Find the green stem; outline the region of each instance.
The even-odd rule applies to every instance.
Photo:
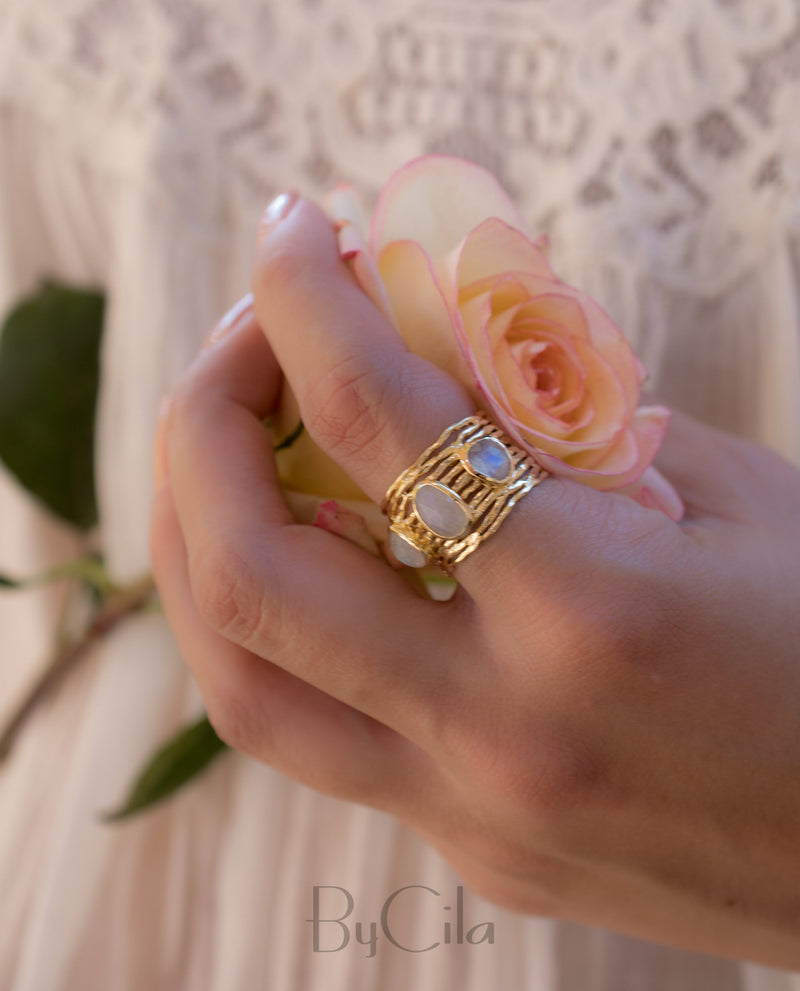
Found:
[[[104,603],[80,638],[60,648],[35,683],[0,733],[0,763],[8,757],[22,728],[36,709],[89,652],[94,644],[130,616],[144,610],[153,595],[155,588],[152,577],[147,577],[110,595]]]
[[[120,590],[110,578],[103,563],[97,557],[91,556],[84,558],[79,558],[59,565],[39,575],[24,579],[11,578],[5,575],[0,575],[0,587],[10,590],[25,590],[69,578],[78,578],[89,584],[102,596],[108,596]]]

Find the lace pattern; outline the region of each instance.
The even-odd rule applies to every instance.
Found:
[[[800,219],[800,4],[795,0],[436,0],[302,0],[218,5],[209,0],[59,0],[59,4],[0,0],[0,98],[25,104],[31,95],[55,122],[68,115],[78,140],[109,168],[160,183],[178,205],[186,203],[196,221],[219,225],[233,182],[255,209],[268,194],[291,182],[314,193],[345,177],[373,194],[398,163],[421,152],[440,151],[466,155],[489,166],[517,197],[533,228],[550,233],[555,249],[570,238],[588,239],[624,264],[657,273],[665,283],[701,295],[715,295],[734,284],[766,251],[779,217]]]
[[[0,294],[10,298],[50,266],[69,279],[103,278],[113,298],[104,344],[98,471],[106,558],[118,581],[135,580],[148,566],[149,464],[157,403],[196,352],[200,338],[246,278],[252,232],[266,197],[290,184],[314,195],[347,178],[374,196],[393,168],[420,152],[463,154],[490,167],[515,194],[534,231],[550,233],[557,270],[602,300],[632,335],[664,401],[720,425],[761,439],[800,461],[800,0],[213,0],[0,0]],[[113,807],[119,784],[175,727],[192,690],[162,622],[147,616],[62,695],[2,778],[5,838],[0,837],[0,983],[17,991],[82,987],[236,989],[266,986],[351,988],[354,972],[343,956],[300,953],[301,897],[328,875],[331,835],[353,836],[338,875],[368,897],[421,877],[443,892],[451,883],[442,863],[400,828],[368,810],[316,796],[250,761],[235,762],[134,832],[102,832],[86,810]],[[483,961],[462,956],[449,970],[424,953],[370,972],[381,989],[454,987],[617,988],[633,974],[651,991],[693,987],[714,991],[789,991],[792,978],[659,948],[569,924],[503,916],[503,951]],[[0,519],[15,557],[3,570],[35,571],[67,556],[0,484]],[[41,658],[42,646],[27,636],[52,628],[41,610],[20,611],[16,597],[3,629],[11,637],[0,703]],[[32,567],[40,543],[55,555]],[[422,930],[441,923],[440,913],[419,920]]]

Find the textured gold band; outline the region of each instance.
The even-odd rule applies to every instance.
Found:
[[[388,489],[381,510],[390,518],[391,548],[402,563],[418,568],[432,561],[448,573],[498,529],[517,501],[545,478],[548,473],[516,445],[481,412],[450,426]]]

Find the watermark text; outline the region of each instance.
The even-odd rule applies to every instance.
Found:
[[[379,920],[360,921],[352,919],[355,908],[354,896],[345,888],[335,885],[313,886],[313,915],[306,921],[312,924],[312,947],[314,953],[339,952],[357,943],[367,948],[366,957],[376,956],[379,940],[383,939],[404,952],[425,953],[444,945],[484,944],[493,945],[495,937],[494,923],[489,921],[466,926],[464,906],[464,890],[462,886],[456,887],[456,897],[446,902],[441,893],[426,885],[412,884],[395,890],[382,903]],[[440,920],[432,921],[430,931],[424,940],[418,933],[415,941],[405,932],[410,928],[408,920],[431,908],[431,899],[439,900]]]

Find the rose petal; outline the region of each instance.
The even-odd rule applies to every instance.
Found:
[[[379,273],[391,299],[399,330],[412,352],[435,364],[466,384],[473,379],[459,342],[461,336],[458,316],[447,308],[430,259],[420,245],[412,241],[396,241],[384,248],[379,257]]]
[[[551,326],[561,327],[561,336],[584,340],[588,343],[591,339],[589,326],[582,308],[576,300],[551,291],[529,297],[519,311],[520,320],[536,323],[543,322]]]
[[[640,389],[644,376],[643,371],[644,367],[635,355],[629,341],[618,326],[598,303],[586,294],[568,286],[562,286],[563,295],[570,297],[578,303],[582,309],[592,343],[597,350],[614,369],[625,392],[629,410],[635,409],[639,399]]]
[[[575,443],[589,445],[599,441],[607,444],[618,432],[630,422],[631,412],[623,385],[617,368],[595,349],[582,339],[575,339],[575,346],[586,372],[585,386],[594,408],[594,414],[591,422],[576,430],[571,438]]]
[[[671,412],[664,407],[641,407],[635,414],[629,430],[624,431],[614,446],[608,449],[606,457],[591,469],[578,466],[569,461],[544,453],[538,454],[535,439],[525,440],[525,445],[541,462],[548,470],[601,490],[620,490],[636,482],[651,464],[666,431]],[[635,455],[631,454],[631,441]]]
[[[337,228],[343,224],[347,224],[354,228],[360,234],[362,242],[366,242],[368,227],[360,197],[354,187],[344,183],[340,183],[329,193],[323,198],[323,208]]]
[[[671,519],[678,522],[684,517],[685,509],[681,497],[669,481],[656,468],[651,466],[644,473],[638,481],[629,486],[616,490],[621,494],[627,495],[646,508],[652,508],[661,511]]]
[[[497,279],[495,286],[514,284],[516,293],[521,293],[523,287],[533,306],[544,305],[538,301],[548,300],[547,305],[558,308],[562,314],[561,318],[571,333],[586,337],[595,349],[614,368],[623,388],[629,413],[633,412],[639,401],[640,385],[644,378],[643,366],[636,356],[627,338],[606,312],[592,298],[568,285],[530,273],[515,271]],[[459,288],[459,306],[463,308],[464,304],[474,295],[488,291],[492,284],[491,277]]]
[[[492,174],[472,162],[449,156],[429,155],[414,160],[395,172],[384,187],[373,215],[370,232],[370,243],[375,256],[391,241],[412,239],[419,242],[432,259],[441,259],[453,250],[472,230],[489,217],[497,217],[513,227],[522,229],[524,225],[513,203]]]
[[[586,371],[573,345],[572,338],[565,338],[555,333],[548,334],[548,328],[540,324],[537,328],[536,336],[518,344],[511,344],[510,349],[522,375],[539,394],[539,406],[548,410],[549,415],[568,423],[572,429],[578,429],[584,424],[578,421],[578,412],[586,395],[585,387]]]
[[[371,254],[357,229],[348,223],[341,223],[338,232],[338,241],[340,255],[353,274],[359,286],[385,318],[397,328],[397,321],[391,301],[380,275],[376,261]]]
[[[285,488],[281,492],[296,522],[305,525],[314,525],[319,515],[321,506],[332,501],[343,510],[359,517],[363,522],[369,535],[369,540],[360,545],[374,553],[373,546],[381,556],[388,545],[389,534],[387,518],[383,515],[377,505],[364,497],[360,499],[339,499],[333,500],[293,489]]]
[[[457,271],[459,288],[464,287],[477,280],[489,277],[501,277],[511,273],[521,272],[558,283],[545,255],[538,246],[519,230],[492,216],[476,227],[455,250],[458,256],[453,260]]]
[[[492,296],[488,293],[481,297],[475,297],[461,308],[461,323],[457,328],[470,373],[469,379],[462,382],[470,391],[478,404],[482,406],[488,399],[488,405],[505,419],[509,418],[508,403],[503,384],[498,374],[494,356],[497,344],[513,321],[516,311],[511,309],[492,320]]]
[[[520,363],[517,354],[524,347],[511,345],[506,341],[494,350],[494,363],[498,380],[502,383],[509,407],[517,418],[546,433],[552,431],[555,437],[568,438],[584,425],[585,417],[579,409],[587,398],[584,384],[587,374],[579,353],[570,338],[558,334],[542,323],[537,327],[530,340],[539,340],[552,361],[558,364],[557,368],[565,394],[557,403],[552,402],[545,388],[530,389],[529,373]],[[515,320],[514,331],[518,327]]]
[[[370,533],[365,520],[362,515],[347,508],[335,500],[331,499],[319,504],[313,525],[342,537],[359,546],[375,556],[380,557],[380,551],[373,537]]]

